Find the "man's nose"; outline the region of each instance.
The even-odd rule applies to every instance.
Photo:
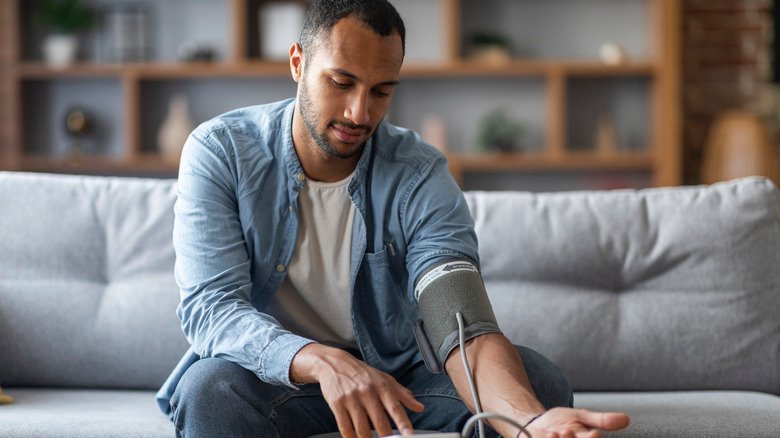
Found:
[[[344,117],[353,123],[359,125],[370,125],[370,118],[368,108],[368,97],[366,93],[354,93],[350,97],[344,113]]]

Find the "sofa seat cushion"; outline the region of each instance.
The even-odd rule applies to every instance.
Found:
[[[174,427],[171,421],[157,409],[153,391],[44,389],[30,388],[4,388],[15,400],[14,404],[0,406],[0,437],[61,437],[65,436],[92,437],[175,437]]]
[[[684,437],[688,438],[722,436],[745,437],[780,437],[780,397],[764,393],[740,391],[683,391],[679,392],[575,392],[575,407],[601,411],[620,411],[628,413],[631,417],[631,425],[625,430],[608,434],[608,436],[627,437]]]
[[[625,430],[604,434],[609,437],[684,437],[689,438],[723,436],[742,437],[780,437],[780,397],[763,393],[739,391],[694,391],[692,392],[575,392],[575,407],[600,411],[620,411],[628,413],[632,420],[631,425]],[[317,435],[310,438],[339,438],[339,433]]]

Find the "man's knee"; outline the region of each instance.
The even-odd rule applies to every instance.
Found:
[[[548,409],[559,406],[568,407],[573,407],[573,392],[565,376],[558,366],[548,359],[539,353],[529,348],[521,346],[516,346],[522,360],[530,382],[540,402]]]
[[[252,373],[234,363],[220,358],[205,358],[198,361],[188,368],[177,385],[176,390],[171,401],[172,405],[186,401],[188,403],[204,403],[211,404],[218,400],[231,397],[236,386],[235,381],[245,379],[244,373]]]
[[[172,416],[179,435],[194,436],[203,436],[228,431],[235,436],[248,436],[260,430],[269,430],[273,427],[263,414],[256,391],[258,379],[253,373],[234,363],[223,359],[207,358],[195,362],[185,373],[179,382],[171,400]]]

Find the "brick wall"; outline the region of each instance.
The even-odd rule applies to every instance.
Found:
[[[686,184],[699,184],[703,148],[707,139],[707,132],[714,116],[724,111],[732,109],[747,109],[762,115],[776,139],[780,126],[780,96],[777,86],[771,85],[773,31],[772,20],[773,0],[682,0],[683,39],[682,44],[682,107],[683,179]]]

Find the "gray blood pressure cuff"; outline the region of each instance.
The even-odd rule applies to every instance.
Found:
[[[418,347],[429,370],[434,373],[444,373],[444,363],[449,354],[459,343],[459,332],[456,313],[461,312],[465,325],[465,336],[467,340],[485,333],[500,332],[479,271],[472,263],[465,261],[448,261],[431,269],[420,278],[415,288],[415,295],[422,318],[415,323],[414,331]]]

